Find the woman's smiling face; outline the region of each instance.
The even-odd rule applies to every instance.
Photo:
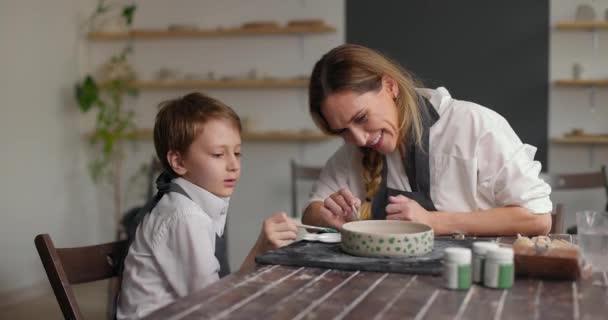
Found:
[[[321,107],[321,113],[326,120],[331,131],[341,136],[346,142],[362,147],[372,148],[383,154],[391,153],[396,149],[399,135],[398,116],[397,108],[394,100],[398,94],[398,87],[392,79],[384,77],[382,81],[382,86],[379,90],[362,93],[351,91],[344,91],[331,94],[326,98]]]

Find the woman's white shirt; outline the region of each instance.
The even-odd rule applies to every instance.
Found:
[[[474,103],[453,99],[445,88],[441,87],[436,89],[418,89],[419,93],[426,97],[437,111],[440,117],[430,130],[429,137],[429,162],[431,189],[431,197],[438,211],[459,212],[467,212],[509,206],[521,206],[534,213],[542,214],[552,211],[552,204],[550,198],[551,188],[539,176],[541,164],[533,159],[537,148],[522,142],[504,118],[496,112]],[[341,188],[347,188],[359,199],[365,199],[365,190],[362,177],[361,153],[356,145],[344,144],[327,162],[319,178],[313,188],[309,202],[322,201]],[[399,152],[395,151],[387,155],[387,187],[399,190],[411,191]]]
[[[220,264],[215,255],[215,247],[216,235],[223,236],[226,221],[229,198],[220,198],[182,178],[172,180],[183,188],[192,200],[179,193],[172,192],[165,194],[154,208],[144,219],[138,228],[135,237],[125,261],[120,299],[117,311],[117,319],[138,319],[178,298],[199,290],[219,279]]]

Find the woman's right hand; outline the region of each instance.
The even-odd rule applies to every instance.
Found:
[[[340,229],[345,222],[352,221],[357,212],[353,210],[353,204],[356,209],[361,207],[361,200],[354,196],[352,194],[347,188],[342,188],[325,199],[322,206],[320,208],[321,217],[326,224],[327,225],[334,228]]]

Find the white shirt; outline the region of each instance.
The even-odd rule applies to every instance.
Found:
[[[453,99],[445,88],[441,87],[437,89],[418,89],[418,93],[426,97],[441,117],[429,130],[429,159],[431,198],[438,211],[461,212],[468,212],[508,206],[521,206],[536,214],[548,213],[553,209],[550,198],[551,188],[538,176],[542,165],[534,159],[536,148],[521,141],[505,119],[497,113],[474,103]],[[362,177],[361,153],[356,145],[345,144],[328,160],[311,194],[310,202],[323,200],[341,188],[346,187],[359,199],[365,199],[365,189]],[[412,191],[398,150],[387,155],[387,187],[399,190]]]
[[[218,280],[220,265],[214,254],[216,234],[219,236],[223,235],[229,198],[220,198],[182,178],[172,180],[183,188],[192,200],[179,193],[171,192],[164,195],[155,207],[144,219],[137,230],[135,238],[129,249],[125,262],[120,300],[118,304],[117,319],[138,319],[167,304],[202,288]]]

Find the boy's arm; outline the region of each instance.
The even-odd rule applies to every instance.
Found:
[[[252,270],[255,265],[255,256],[263,253],[292,243],[297,238],[297,228],[295,222],[291,219],[283,212],[279,212],[264,221],[262,230],[256,242],[243,262],[239,271],[247,271]]]
[[[253,270],[256,264],[255,259],[256,256],[266,251],[262,246],[260,243],[260,238],[258,238],[258,239],[244,260],[241,266],[239,271],[241,272],[245,272]]]

